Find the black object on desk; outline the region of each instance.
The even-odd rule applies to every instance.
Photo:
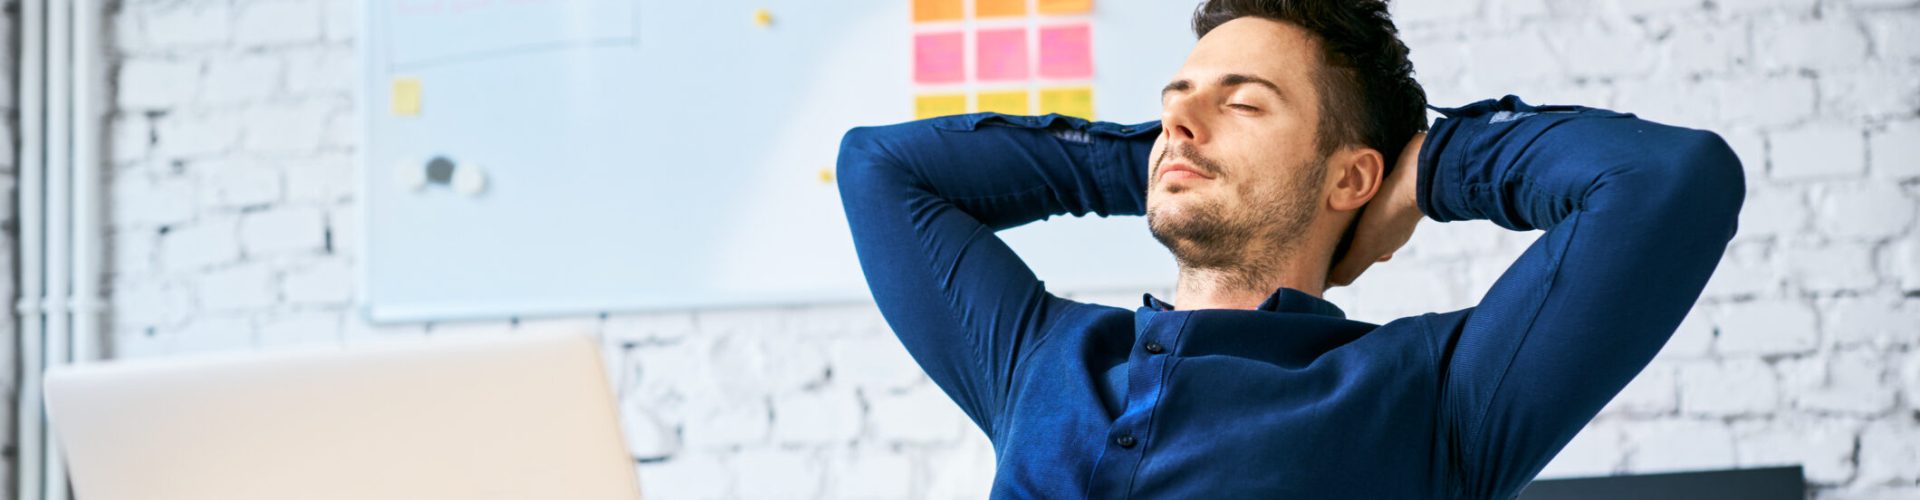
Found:
[[[1518,495],[1518,500],[1605,500],[1624,499],[1647,500],[1805,500],[1806,490],[1802,466],[1785,467],[1580,478],[1536,480]]]

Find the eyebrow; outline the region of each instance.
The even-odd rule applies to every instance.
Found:
[[[1253,75],[1234,73],[1221,76],[1218,81],[1219,86],[1231,87],[1249,84],[1259,85],[1284,98],[1285,94],[1276,84],[1269,80]],[[1189,91],[1193,86],[1191,80],[1181,79],[1167,84],[1162,91],[1163,100],[1167,94],[1180,91]]]

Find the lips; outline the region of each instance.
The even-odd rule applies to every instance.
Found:
[[[1161,180],[1172,180],[1197,178],[1208,179],[1212,179],[1213,177],[1188,164],[1181,162],[1170,162],[1162,165],[1159,175]]]

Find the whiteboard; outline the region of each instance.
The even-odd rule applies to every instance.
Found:
[[[868,296],[831,175],[840,137],[851,127],[913,120],[916,95],[931,89],[915,82],[913,39],[917,29],[973,30],[984,24],[1082,22],[1091,24],[1095,119],[1132,123],[1158,118],[1158,90],[1178,67],[1195,40],[1186,26],[1191,4],[1161,1],[1103,1],[1078,16],[914,23],[911,0],[365,0],[362,38],[360,183],[363,231],[358,299],[373,321],[408,321],[865,300]],[[1149,236],[1143,218],[1068,218],[1002,232],[1054,292],[1125,291],[1164,287],[1175,278],[1171,256]],[[449,181],[427,166],[436,160],[462,174]],[[972,81],[948,90],[975,91]]]

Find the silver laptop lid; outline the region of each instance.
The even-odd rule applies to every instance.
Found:
[[[615,402],[593,338],[581,335],[542,335],[505,338],[412,341],[342,350],[232,354],[75,366],[49,373],[45,383],[50,420],[67,457],[76,497],[83,500],[360,499],[639,499],[635,465],[621,438]]]

